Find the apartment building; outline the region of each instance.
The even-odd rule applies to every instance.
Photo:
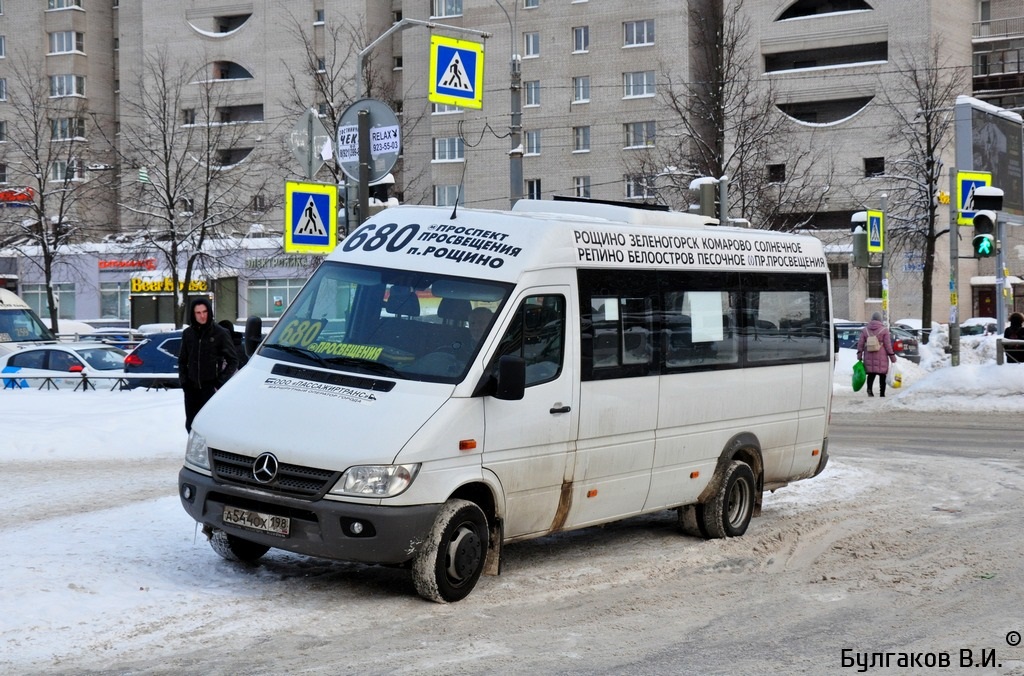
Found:
[[[392,195],[405,202],[503,209],[509,206],[515,167],[521,167],[524,197],[542,199],[560,195],[643,202],[665,202],[670,184],[689,181],[692,167],[672,165],[663,150],[680,140],[680,116],[666,105],[670,93],[683,95],[700,72],[692,14],[713,8],[713,0],[657,0],[612,4],[595,0],[325,0],[217,2],[194,0],[47,0],[48,8],[28,7],[5,0],[0,17],[0,81],[11,87],[15,51],[25,50],[53,76],[83,77],[88,89],[73,93],[88,106],[81,181],[101,181],[116,173],[89,213],[97,233],[154,227],[141,212],[122,206],[147,200],[141,172],[159,173],[155,167],[102,155],[99,139],[113,139],[134,123],[141,84],[154,78],[153,59],[161,57],[167,74],[187,72],[187,85],[170,110],[180,127],[212,125],[234,129],[229,142],[211,156],[227,175],[246,173],[230,197],[243,205],[226,233],[281,235],[284,180],[304,177],[288,146],[288,135],[304,109],[316,108],[330,128],[351,102],[368,92],[394,108],[402,124],[402,154],[395,168]],[[882,304],[882,270],[850,268],[850,218],[855,212],[878,206],[881,195],[891,191],[884,174],[900,157],[888,134],[892,121],[886,103],[903,64],[938,47],[951,65],[974,66],[973,83],[978,95],[1002,106],[1015,101],[1015,45],[1022,37],[1013,20],[1017,2],[993,0],[743,0],[744,36],[757,70],[755,84],[771,94],[796,145],[808,151],[800,164],[781,154],[758,169],[774,180],[797,176],[820,198],[806,214],[802,204],[788,203],[794,219],[829,243],[837,315],[860,320]],[[483,107],[479,110],[432,104],[428,99],[431,32],[485,43]],[[887,268],[891,316],[920,316],[920,259],[908,251],[892,253]],[[949,251],[936,252],[934,317],[943,321],[948,310]],[[992,262],[962,261],[960,298],[976,298],[970,279],[987,277]],[[285,302],[295,286],[294,270],[261,267],[258,286],[281,282]],[[510,86],[520,79],[521,144],[513,149],[510,133],[514,110]],[[367,51],[367,68],[359,73],[357,52],[404,18],[414,20]],[[0,256],[0,274],[27,280],[22,266]],[[237,278],[239,314],[246,312],[249,278]],[[490,33],[486,39],[448,30],[448,26]],[[314,179],[329,183],[336,179],[325,166]],[[192,213],[195,196],[184,195],[182,213]],[[0,100],[0,122],[16,123]],[[7,185],[20,185],[10,163]],[[952,165],[952,146],[943,160]]]

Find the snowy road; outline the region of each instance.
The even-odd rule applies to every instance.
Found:
[[[0,673],[407,674],[591,673],[722,674],[855,673],[842,667],[842,651],[948,654],[957,672],[962,650],[994,650],[999,667],[971,669],[974,674],[1024,674],[1024,650],[1006,645],[1007,633],[1024,630],[1024,539],[1020,534],[1024,457],[1011,439],[994,453],[968,435],[948,437],[967,455],[910,453],[852,441],[847,429],[872,429],[870,416],[838,413],[831,462],[824,475],[766,496],[764,512],[742,539],[706,542],[680,535],[669,513],[507,546],[502,576],[484,578],[467,600],[443,607],[415,597],[407,571],[311,560],[273,551],[256,567],[233,566],[213,553],[178,504],[174,484],[183,438],[179,420],[156,424],[151,418],[117,434],[121,443],[152,439],[145,454],[113,444],[97,458],[60,457],[4,461],[0,513],[4,555],[0,560]],[[933,448],[946,442],[938,423],[952,416],[930,416],[915,434]]]

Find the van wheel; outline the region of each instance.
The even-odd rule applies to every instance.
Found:
[[[487,520],[482,510],[474,503],[454,498],[442,505],[426,541],[420,547],[413,560],[413,580],[417,593],[423,598],[440,603],[454,602],[465,598],[473,589],[483,571],[489,538]]]
[[[260,558],[268,551],[270,547],[239,538],[218,529],[214,529],[210,538],[210,543],[215,552],[227,560],[248,563],[254,562]]]
[[[705,538],[721,538],[742,536],[746,531],[752,516],[755,503],[756,484],[753,473],[749,465],[742,461],[734,460],[727,467],[718,489],[710,501],[698,507],[697,511]]]

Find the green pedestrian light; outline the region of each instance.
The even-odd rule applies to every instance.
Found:
[[[974,257],[979,258],[986,258],[995,255],[996,251],[996,244],[994,235],[996,216],[994,212],[985,210],[976,213],[973,219],[974,227],[974,235],[972,241],[972,245]]]

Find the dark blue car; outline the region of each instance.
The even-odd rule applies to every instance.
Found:
[[[161,333],[149,334],[124,359],[124,369],[126,373],[153,374],[173,374],[173,378],[159,379],[129,379],[128,388],[143,387],[179,387],[177,376],[178,360],[181,343],[181,330]]]

